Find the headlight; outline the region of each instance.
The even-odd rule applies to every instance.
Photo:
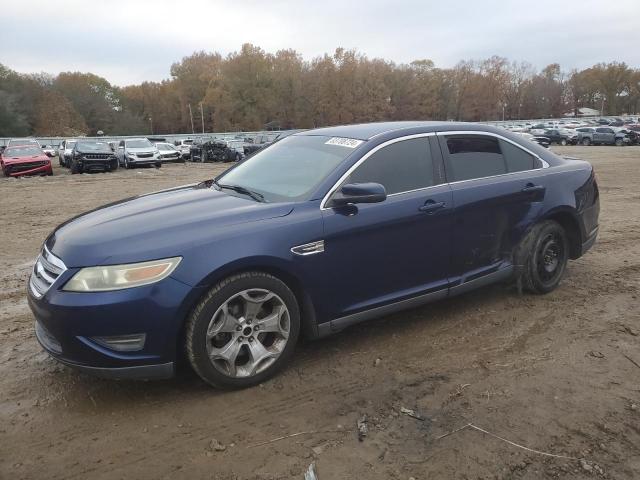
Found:
[[[170,275],[182,260],[180,256],[171,258],[131,264],[89,267],[83,268],[74,275],[64,286],[63,290],[77,292],[89,292],[117,290],[151,284],[159,281]]]

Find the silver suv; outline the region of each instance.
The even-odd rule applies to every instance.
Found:
[[[158,148],[146,138],[133,138],[120,141],[116,152],[120,166],[127,168],[132,168],[136,166],[147,165],[153,165],[157,168],[160,168],[162,164],[160,154]]]

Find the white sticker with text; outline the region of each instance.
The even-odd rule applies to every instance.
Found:
[[[324,143],[328,145],[333,145],[345,147],[350,148],[355,148],[364,142],[364,141],[355,139],[338,137],[334,137]]]

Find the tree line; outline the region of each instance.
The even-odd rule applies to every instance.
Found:
[[[223,56],[219,53],[197,52],[172,65],[170,80],[119,87],[92,73],[65,72],[58,75],[18,73],[0,64],[0,137],[29,135],[52,136],[95,135],[99,130],[108,135],[163,134],[205,131],[209,132],[320,127],[327,125],[388,120],[439,120],[482,121],[508,119],[558,117],[585,107],[602,110],[606,116],[637,112],[640,108],[640,71],[620,62],[600,63],[582,70],[563,71],[559,64],[551,64],[540,70],[525,62],[517,62],[496,56],[482,60],[462,61],[452,68],[439,68],[430,60],[422,59],[405,64],[369,57],[354,50],[337,49],[332,55],[326,54],[308,61],[294,50],[280,50],[273,55],[252,44],[244,44],[239,51]]]

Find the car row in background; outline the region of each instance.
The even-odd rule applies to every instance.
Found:
[[[640,119],[630,118],[623,120],[618,118],[612,119],[602,119],[595,120],[583,120],[551,121],[544,123],[505,124],[501,127],[524,136],[546,147],[552,144],[565,145],[611,145],[620,146],[640,144]]]

